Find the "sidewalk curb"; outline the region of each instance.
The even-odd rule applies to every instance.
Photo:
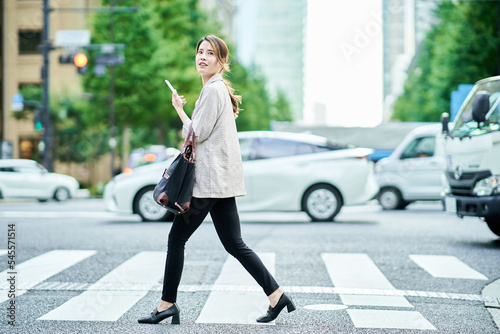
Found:
[[[485,306],[492,316],[493,319],[496,324],[498,329],[500,329],[500,279],[496,280],[485,287],[482,291],[482,297],[488,297],[493,300],[485,302]]]

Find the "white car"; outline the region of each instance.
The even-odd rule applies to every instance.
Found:
[[[413,130],[407,135],[390,156],[377,162],[375,167],[376,177],[380,187],[380,191],[377,197],[382,207],[387,210],[393,210],[404,209],[410,202],[425,200],[441,200],[442,178],[445,165],[444,151],[441,142],[441,124],[432,124],[418,127]]]
[[[305,211],[313,221],[332,221],[343,205],[353,205],[362,204],[373,198],[379,190],[374,174],[373,162],[367,158],[374,150],[365,148],[352,148],[335,144],[322,137],[293,133],[263,131],[239,132],[247,195],[236,199],[239,211]],[[163,163],[136,168],[130,175],[119,175],[106,185],[104,196],[108,210],[118,212],[139,214],[146,221],[155,221],[167,219],[170,215],[152,199],[152,191],[159,180],[164,169],[173,159]]]
[[[0,198],[32,198],[44,201],[51,199],[58,201],[63,201],[75,196],[79,187],[78,181],[73,177],[66,175],[54,173],[50,173],[41,165],[35,161],[22,159],[0,159]]]

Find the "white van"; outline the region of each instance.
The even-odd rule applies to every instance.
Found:
[[[379,160],[375,166],[376,178],[379,184],[380,188],[377,198],[382,207],[387,210],[404,209],[410,202],[425,200],[441,200],[442,178],[445,166],[445,159],[441,139],[442,125],[437,124],[424,125],[412,130],[397,147],[389,157]]]

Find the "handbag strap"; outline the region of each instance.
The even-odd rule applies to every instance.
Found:
[[[188,153],[190,157],[187,159],[191,162],[195,162],[196,160],[195,139],[195,134],[194,132],[192,123],[191,123],[188,131],[188,135],[186,137],[183,147],[182,153],[184,154]],[[191,146],[190,152],[187,150],[189,150],[188,146]],[[187,144],[191,141],[191,145]]]

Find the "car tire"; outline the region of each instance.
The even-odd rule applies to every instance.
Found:
[[[405,208],[408,204],[408,203],[404,201],[401,192],[397,188],[391,187],[381,188],[377,197],[380,204],[384,210],[401,210]]]
[[[136,195],[134,199],[133,206],[134,213],[136,213],[141,217],[142,221],[149,222],[168,221],[172,221],[175,215],[163,208],[153,200],[153,196],[154,186],[148,186],[141,189]]]
[[[55,201],[62,202],[68,200],[70,197],[70,193],[68,189],[64,187],[58,187],[55,191],[53,197]]]
[[[491,216],[493,217],[485,217],[485,220],[491,232],[500,237],[500,217],[496,216]]]
[[[319,184],[311,187],[305,192],[302,201],[302,205],[303,211],[305,211],[312,221],[317,222],[333,221],[343,205],[343,200],[340,192],[331,185],[323,184]]]

